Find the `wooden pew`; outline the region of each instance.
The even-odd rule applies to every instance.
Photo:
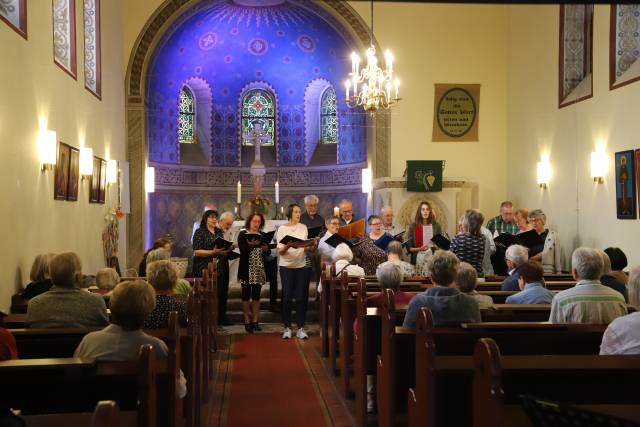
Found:
[[[608,406],[609,412],[624,417],[633,414],[636,422],[640,420],[640,396],[637,389],[640,378],[640,355],[624,355],[608,356],[590,355],[568,356],[502,356],[497,343],[490,338],[483,338],[476,344],[474,356],[473,405],[473,427],[503,427],[526,419],[520,407],[520,395],[525,394],[548,400],[573,404],[583,404],[596,411],[604,405]],[[457,411],[465,410],[458,406]]]
[[[471,359],[477,340],[484,337],[491,337],[500,343],[507,354],[529,354],[533,355],[554,354],[597,354],[606,325],[556,324],[528,322],[463,324],[459,327],[434,327],[430,309],[422,308],[418,314],[415,336],[415,386],[408,389],[408,409],[409,427],[439,426],[446,422],[450,425],[462,425],[470,423],[469,412],[449,421],[444,420],[452,414],[445,409],[446,402],[453,398],[462,405],[464,401],[470,404],[470,394],[460,393],[461,387],[470,391],[471,372],[473,364]]]
[[[545,286],[551,291],[561,291],[575,286],[576,282],[574,281],[545,281]],[[478,282],[476,288],[477,292],[490,291],[498,291],[502,290],[501,286],[501,282]]]

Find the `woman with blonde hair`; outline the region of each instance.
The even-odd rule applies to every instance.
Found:
[[[22,297],[26,299],[30,299],[34,297],[50,290],[53,284],[51,280],[49,267],[51,261],[55,255],[54,253],[43,254],[37,255],[32,265],[30,272],[30,277],[31,283],[28,284],[22,294]]]
[[[169,315],[170,311],[177,311],[178,313],[181,326],[186,326],[187,320],[187,316],[186,301],[181,301],[175,298],[175,286],[177,279],[177,272],[175,266],[168,260],[150,262],[147,266],[148,280],[155,290],[156,306],[146,319],[144,323],[144,328],[152,329],[167,328]]]

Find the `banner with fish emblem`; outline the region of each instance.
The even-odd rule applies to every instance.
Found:
[[[416,192],[438,192],[442,191],[442,181],[444,165],[444,160],[412,160],[407,162],[407,191]]]

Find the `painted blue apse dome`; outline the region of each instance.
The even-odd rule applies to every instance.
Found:
[[[366,161],[365,113],[360,110],[350,110],[343,104],[344,82],[351,68],[349,56],[355,45],[346,30],[331,16],[312,2],[299,3],[282,0],[238,0],[212,1],[199,4],[179,18],[165,34],[156,48],[149,70],[146,94],[149,159],[156,162],[180,163],[179,124],[180,91],[187,85],[195,96],[195,129],[208,164],[215,166],[240,166],[242,140],[241,113],[243,95],[253,89],[261,89],[271,93],[275,102],[275,152],[277,166],[301,166],[309,164],[321,140],[321,98],[327,89],[332,86],[337,96],[337,129],[335,162],[342,164]]]

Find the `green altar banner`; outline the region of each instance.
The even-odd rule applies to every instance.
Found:
[[[418,192],[437,192],[442,191],[442,180],[444,164],[444,160],[416,160],[414,161],[407,161],[407,191]]]

